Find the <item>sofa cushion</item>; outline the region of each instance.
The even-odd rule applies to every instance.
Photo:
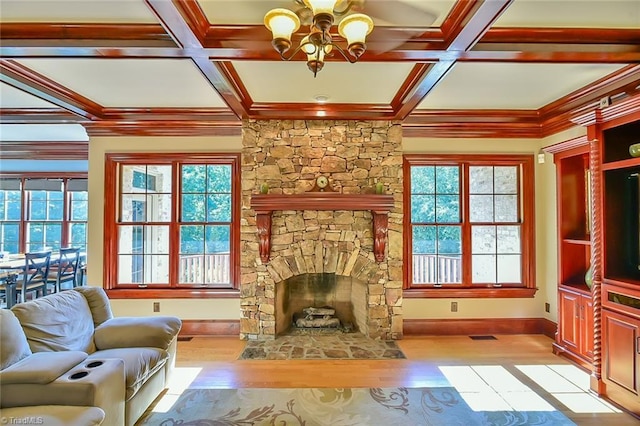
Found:
[[[17,420],[16,424],[27,423],[40,424],[50,426],[88,426],[101,425],[105,418],[105,413],[101,408],[93,407],[52,405],[40,405],[36,406],[32,406],[5,408],[0,409],[0,417],[5,424]]]
[[[5,309],[0,309],[0,371],[28,356],[32,353],[23,330],[18,320],[12,311]]]
[[[94,326],[97,327],[109,319],[113,318],[113,316],[109,300],[103,288],[99,287],[78,287],[73,289],[81,293],[86,298],[93,316]]]
[[[93,339],[94,327],[93,318],[87,300],[81,293],[74,291],[64,291],[15,305],[11,309],[20,322],[29,343],[32,352],[51,351],[65,351],[69,350],[90,353],[95,352],[95,345]]]
[[[94,339],[97,349],[101,350],[105,349],[122,348],[138,346],[143,347],[151,347],[167,349],[176,337],[181,328],[182,323],[180,319],[176,317],[166,316],[156,316],[154,317],[118,317],[108,320],[95,329]]]
[[[138,347],[136,348],[126,348],[110,349],[98,351],[90,355],[88,359],[93,359],[98,360],[108,358],[117,358],[124,361],[125,370],[126,392],[125,399],[128,401],[147,380],[150,377],[166,364],[169,355],[167,351],[155,348]]]

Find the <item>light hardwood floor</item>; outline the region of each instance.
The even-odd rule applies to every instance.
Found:
[[[545,377],[536,373],[528,375],[523,372],[523,365],[535,369],[544,366],[573,366],[569,362],[551,352],[552,340],[542,335],[497,335],[495,340],[474,340],[467,336],[443,336],[406,337],[398,343],[408,359],[392,360],[237,360],[245,344],[236,337],[196,337],[189,341],[179,341],[177,360],[178,376],[187,377],[190,373],[195,376],[190,386],[208,388],[231,388],[356,387],[418,387],[440,385],[448,381],[443,378],[442,367],[457,366],[448,370],[472,371],[459,367],[470,366],[480,370],[479,366],[501,366],[500,370],[524,384],[579,425],[640,425],[639,420],[624,412],[596,413],[594,407],[609,407],[615,409],[612,405],[593,403],[581,405],[583,409],[571,408],[561,402],[563,390],[551,389],[548,384],[542,383]],[[581,371],[575,369],[574,373],[585,376]],[[580,397],[591,398],[587,392]],[[559,367],[570,372],[573,368]]]

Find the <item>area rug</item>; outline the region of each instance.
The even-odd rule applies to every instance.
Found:
[[[406,358],[404,354],[395,341],[375,340],[358,333],[345,333],[347,334],[317,335],[292,335],[278,336],[275,340],[255,341],[248,341],[239,359],[277,360],[282,359],[402,359]]]
[[[166,413],[152,412],[137,425],[170,426],[265,426],[269,425],[288,426],[392,426],[437,425],[450,426],[495,425],[499,426],[532,425],[576,425],[559,411],[473,411],[453,387],[401,388],[361,388],[343,389],[321,388],[287,389],[187,389]]]

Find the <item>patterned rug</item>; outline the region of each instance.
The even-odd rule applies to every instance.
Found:
[[[392,426],[437,425],[449,426],[496,425],[576,425],[572,421],[551,407],[544,411],[473,411],[454,387],[434,387],[430,388],[373,388],[333,389],[329,388],[279,389],[187,389],[166,413],[152,412],[136,425],[171,426],[265,426],[269,425],[288,426]]]
[[[357,333],[344,333],[346,334],[316,335],[290,335],[280,336],[274,340],[258,341],[248,341],[239,359],[278,360],[285,359],[402,359],[406,358],[404,354],[395,341],[374,340]]]

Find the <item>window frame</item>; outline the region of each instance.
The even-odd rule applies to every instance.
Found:
[[[20,180],[20,190],[15,190],[20,192],[21,211],[20,220],[9,220],[0,222],[13,223],[18,224],[18,252],[23,253],[28,251],[27,244],[28,227],[30,223],[57,223],[61,224],[60,247],[67,247],[71,246],[71,225],[79,223],[84,224],[85,228],[85,239],[84,246],[80,247],[81,251],[86,252],[87,248],[88,230],[88,220],[72,220],[70,206],[71,200],[71,194],[75,192],[68,189],[68,181],[75,179],[88,179],[88,173],[84,172],[6,172],[0,174],[0,178],[7,179],[15,179]],[[31,190],[25,189],[25,181],[31,179],[44,179],[61,180],[63,189],[62,194],[63,211],[61,220],[35,219],[30,219],[31,199]]]
[[[472,154],[404,154],[403,159],[404,182],[403,187],[404,226],[403,250],[405,259],[403,292],[405,297],[412,298],[532,298],[537,292],[535,270],[535,182],[534,156],[523,154]],[[518,178],[519,182],[520,202],[518,206],[521,226],[521,258],[522,286],[478,285],[471,285],[471,223],[469,219],[469,166],[502,166],[518,164],[522,168]],[[463,265],[462,271],[463,283],[446,285],[421,284],[413,285],[413,258],[412,245],[413,226],[411,218],[411,168],[417,166],[433,166],[456,165],[461,166],[460,184],[461,196],[460,208],[462,233],[462,257],[467,260]]]
[[[215,298],[238,297],[240,280],[240,231],[241,207],[240,154],[232,153],[106,153],[105,158],[105,167],[104,192],[105,196],[104,219],[104,235],[105,255],[103,276],[105,289],[110,298],[137,298],[141,299],[160,298]],[[171,265],[174,257],[179,255],[180,247],[179,227],[181,223],[180,218],[180,195],[182,191],[179,169],[181,165],[231,165],[231,203],[232,207],[230,229],[230,288],[190,287],[173,282],[171,277],[176,276]],[[150,285],[146,287],[130,284],[118,285],[118,226],[121,165],[171,165],[172,182],[171,219],[168,223],[170,227],[169,259],[169,284],[158,287]]]

